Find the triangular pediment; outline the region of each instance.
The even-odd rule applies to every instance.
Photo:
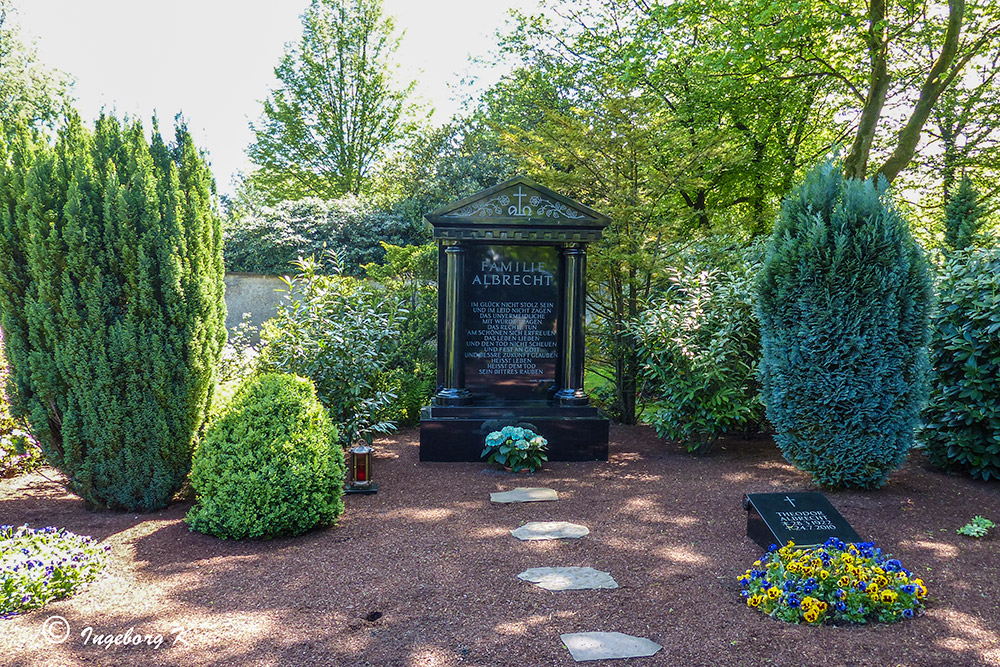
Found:
[[[441,208],[424,216],[435,227],[440,225],[455,226],[491,224],[498,225],[524,225],[534,227],[579,227],[601,229],[609,223],[608,218],[584,205],[536,183],[527,177],[519,176],[481,192]]]

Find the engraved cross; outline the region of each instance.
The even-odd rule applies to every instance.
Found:
[[[528,214],[523,206],[521,200],[529,195],[524,194],[520,185],[517,192],[511,195],[517,199],[517,206],[514,214],[520,216]]]
[[[795,501],[786,495],[786,497],[784,499],[785,501],[790,503],[793,508],[795,507]]]

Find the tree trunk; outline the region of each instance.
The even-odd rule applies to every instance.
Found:
[[[868,93],[863,107],[854,141],[844,164],[845,176],[862,179],[866,177],[869,155],[891,80],[887,70],[888,46],[885,40],[885,0],[872,0],[869,7],[868,51],[872,69]]]
[[[905,126],[899,131],[893,153],[877,172],[875,177],[884,176],[890,184],[902,169],[906,167],[912,159],[924,125],[940,95],[953,81],[957,72],[948,72],[956,58],[964,16],[965,0],[949,0],[949,10],[948,25],[940,54],[925,79],[920,91],[918,99]]]

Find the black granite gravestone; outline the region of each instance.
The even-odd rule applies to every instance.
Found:
[[[586,246],[600,238],[608,219],[595,211],[521,176],[427,215],[439,247],[438,362],[438,391],[421,416],[420,459],[426,461],[480,461],[487,427],[498,419],[530,423],[549,441],[549,461],[607,460],[608,422],[590,403],[583,386],[584,324],[586,304]]]
[[[792,540],[797,547],[812,547],[821,545],[833,536],[847,543],[862,542],[860,537],[823,494],[814,493],[785,493],[747,494],[744,498],[744,507],[748,513],[747,535],[765,550],[772,544],[782,546]]]

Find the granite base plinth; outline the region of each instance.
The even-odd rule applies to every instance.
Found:
[[[456,406],[428,406],[421,411],[419,460],[430,462],[480,462],[486,434],[483,426],[486,421],[514,417],[517,421],[531,423],[548,442],[548,461],[606,461],[608,457],[609,422],[598,409],[590,406],[559,406],[546,403],[539,403]]]

